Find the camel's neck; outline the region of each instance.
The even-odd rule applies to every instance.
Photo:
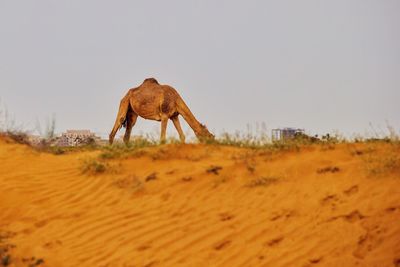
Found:
[[[193,114],[192,115],[192,116],[189,120],[185,119],[189,125],[193,130],[195,132],[196,136],[200,136],[203,130],[203,127],[199,121],[195,118]]]
[[[178,112],[182,115],[185,120],[193,130],[197,136],[201,134],[203,128],[201,124],[195,117],[182,99],[180,98],[177,102],[177,106]]]

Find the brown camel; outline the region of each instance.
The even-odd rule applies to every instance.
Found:
[[[124,142],[128,144],[130,137],[132,128],[135,124],[138,117],[139,116],[145,119],[161,121],[161,143],[165,142],[168,118],[172,120],[179,134],[181,142],[184,143],[185,137],[181,128],[178,116],[181,114],[186,121],[193,130],[198,139],[202,141],[215,138],[200,121],[199,123],[175,89],[167,85],[160,85],[155,78],[148,78],[137,88],[130,89],[121,101],[115,124],[109,136],[109,141],[112,145],[116,133],[122,126],[126,127]]]

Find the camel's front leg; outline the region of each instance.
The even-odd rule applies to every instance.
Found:
[[[162,118],[161,123],[161,134],[160,141],[163,145],[166,141],[166,130],[167,128],[168,118]]]
[[[185,136],[182,130],[178,116],[175,116],[170,119],[173,121],[175,127],[178,132],[180,139],[181,143],[185,143]]]
[[[138,116],[137,114],[131,111],[128,111],[127,118],[126,117],[127,122],[126,127],[126,131],[124,137],[124,142],[127,146],[128,145],[130,138],[132,129],[134,126],[137,120]]]

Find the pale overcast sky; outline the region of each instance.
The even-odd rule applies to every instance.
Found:
[[[56,117],[58,133],[67,129],[90,129],[104,136],[110,131],[114,122],[120,100],[129,88],[137,86],[147,77],[155,77],[162,83],[171,85],[179,91],[197,118],[215,132],[245,130],[247,124],[265,123],[268,129],[289,126],[305,128],[309,133],[323,133],[334,130],[347,134],[371,132],[370,122],[377,131],[385,129],[387,120],[399,132],[400,125],[400,0],[337,0],[333,1],[305,0],[247,1],[187,0],[152,1],[48,0],[0,0],[0,99],[17,122],[32,130],[38,120],[43,121],[54,113]],[[159,129],[159,123],[140,119],[132,132],[152,132]],[[168,131],[174,132],[172,122]]]

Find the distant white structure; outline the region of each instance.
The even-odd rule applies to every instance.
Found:
[[[272,140],[274,141],[283,140],[292,139],[298,135],[304,135],[306,130],[297,128],[293,128],[285,127],[287,128],[277,129],[273,129],[272,132]]]
[[[61,146],[77,146],[85,144],[87,144],[94,141],[95,142],[99,140],[100,138],[98,137],[93,133],[89,130],[68,130],[64,133],[63,133],[58,141],[58,145]]]

